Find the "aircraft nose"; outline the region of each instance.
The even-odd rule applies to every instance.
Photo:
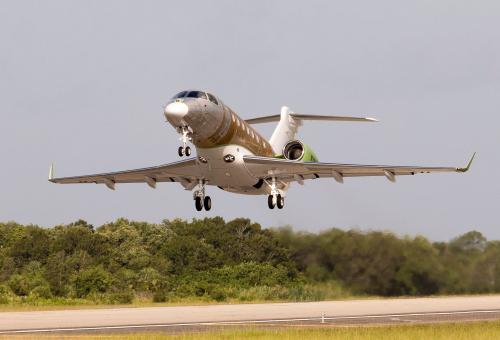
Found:
[[[168,120],[176,125],[180,125],[181,121],[186,114],[188,113],[189,109],[187,105],[185,103],[181,102],[174,102],[167,105],[164,110],[164,113],[167,119]]]

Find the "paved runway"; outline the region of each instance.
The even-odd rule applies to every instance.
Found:
[[[57,332],[125,331],[196,329],[219,326],[257,324],[261,325],[320,324],[361,324],[483,320],[500,320],[500,296],[471,296],[467,297],[451,297],[429,298],[357,300],[293,303],[249,304],[132,308],[96,309],[26,312],[10,312],[0,313],[0,334],[16,333]]]

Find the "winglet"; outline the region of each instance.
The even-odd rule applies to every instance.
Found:
[[[54,164],[52,163],[49,169],[49,175],[48,180],[51,181],[54,179]]]
[[[469,171],[470,168],[476,155],[476,153],[475,151],[469,162],[465,168],[457,168],[457,172],[461,172],[464,173],[468,171]]]

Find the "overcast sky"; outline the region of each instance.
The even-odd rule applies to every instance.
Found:
[[[436,240],[446,240],[475,228],[491,239],[500,239],[500,185],[498,175],[500,168],[500,1],[492,1],[244,1],[2,1],[0,8],[0,221],[12,220],[49,226],[82,218],[96,225],[122,217],[153,222],[179,217],[187,219],[220,215],[229,220],[244,215],[266,226],[290,225],[313,232],[330,227],[390,230],[400,234],[421,234]],[[375,116],[380,124],[308,122],[300,129],[300,137],[315,150],[321,161],[378,164],[463,166],[474,150],[479,154],[470,174],[440,174],[400,177],[395,185],[383,178],[349,178],[342,186],[329,178],[291,187],[284,210],[268,210],[265,196],[238,196],[209,187],[214,206],[210,212],[195,212],[192,194],[177,184],[161,184],[154,191],[145,184],[119,185],[114,193],[102,185],[57,185],[47,182],[49,164],[55,161],[57,177],[148,166],[177,161],[178,135],[164,120],[161,107],[172,95],[185,88],[209,89],[244,118],[278,113],[283,104],[300,113]],[[269,137],[274,126],[258,126]]]

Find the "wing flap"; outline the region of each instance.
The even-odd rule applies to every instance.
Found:
[[[266,178],[274,176],[283,180],[296,180],[312,178],[332,177],[339,181],[344,177],[384,176],[393,182],[396,176],[407,175],[412,175],[425,173],[463,172],[461,168],[451,167],[433,167],[411,166],[375,165],[362,165],[354,164],[307,162],[300,162],[274,158],[259,157],[251,156],[245,156],[244,161],[249,171],[257,177],[262,178]]]

